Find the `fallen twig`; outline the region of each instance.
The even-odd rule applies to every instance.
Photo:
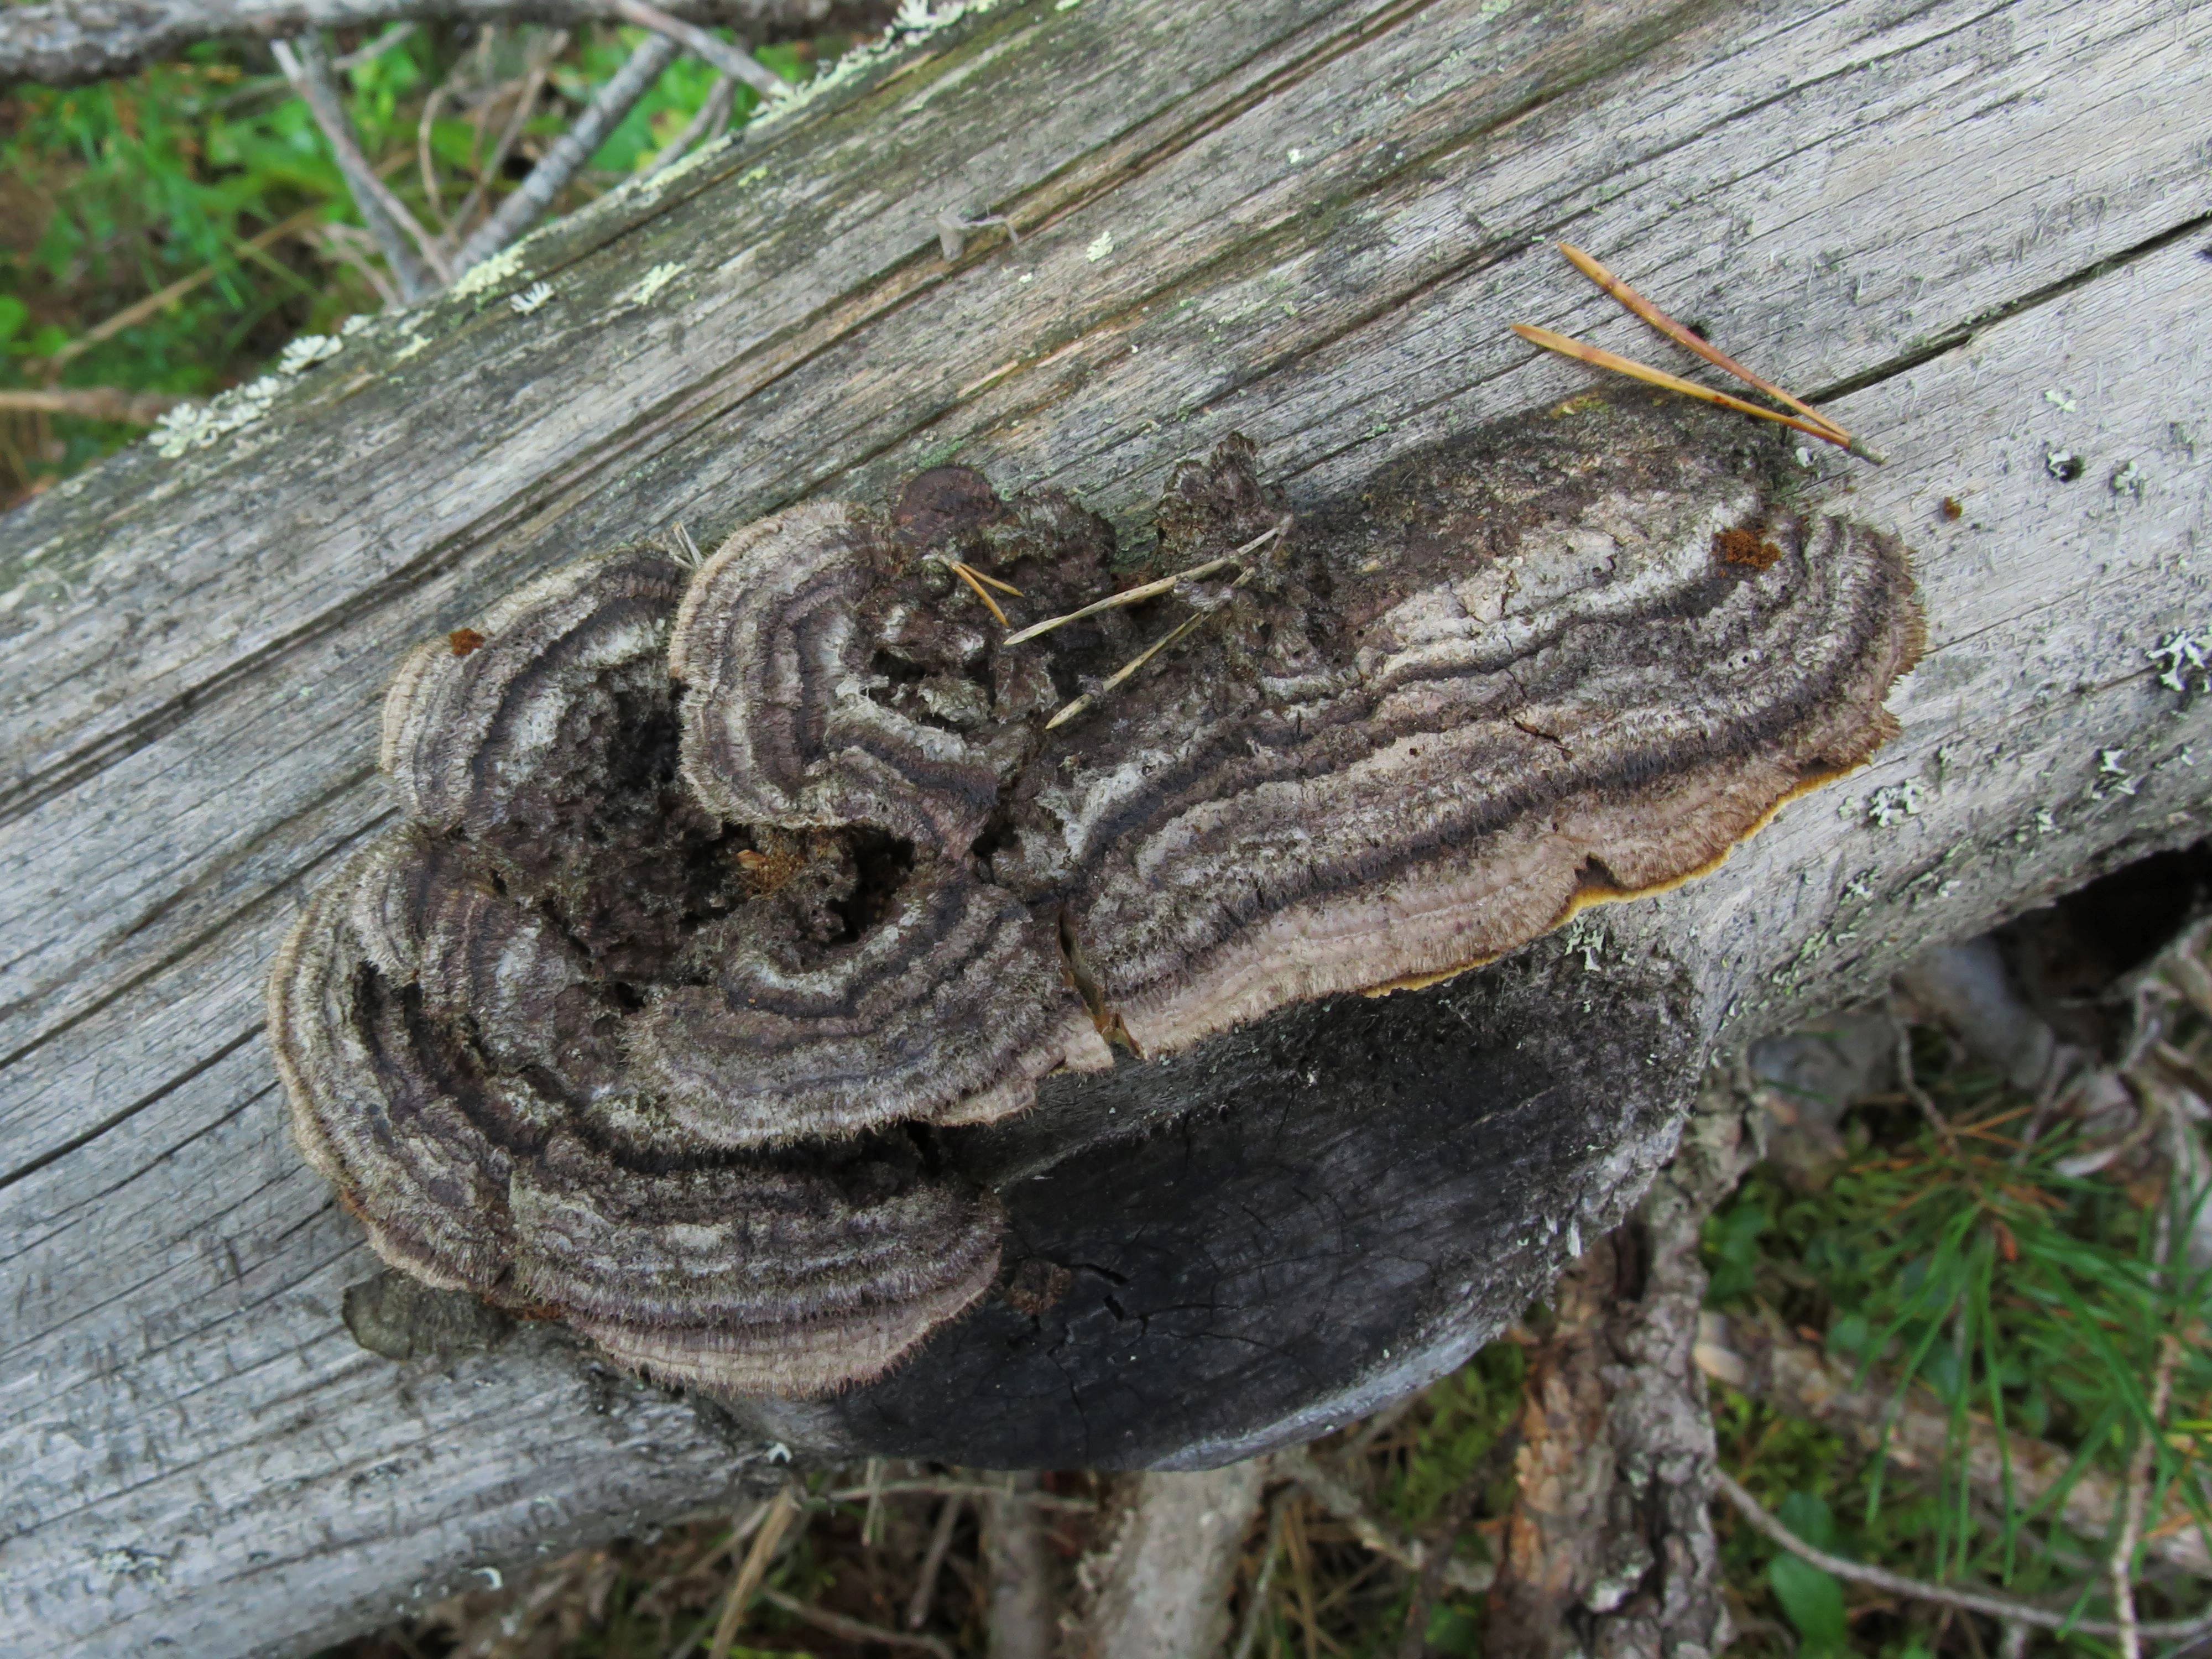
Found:
[[[788,88],[783,80],[753,58],[742,44],[733,45],[643,0],[609,0],[609,10],[623,21],[668,39],[726,76],[749,84],[764,97],[781,94]]]
[[[787,1486],[777,1493],[754,1537],[718,1620],[708,1650],[708,1659],[727,1659],[747,1607],[762,1581],[782,1538],[793,1521],[803,1514],[805,1507]]]
[[[719,76],[695,115],[670,143],[659,151],[642,173],[649,178],[679,159],[703,137],[709,137],[728,120],[733,103],[735,82],[726,74]]]
[[[2110,1638],[2120,1634],[2121,1626],[2114,1622],[2075,1617],[2066,1611],[2045,1607],[1990,1591],[1930,1583],[1832,1554],[1801,1540],[1723,1470],[1715,1469],[1716,1485],[1753,1528],[1773,1543],[1837,1577],[1905,1597],[2008,1622],[2083,1635]],[[2147,1622],[2135,1626],[2140,1636],[2185,1640],[2212,1632],[2212,1613],[2189,1620]]]
[[[489,156],[476,170],[476,180],[449,220],[451,234],[462,236],[473,216],[482,209],[493,179],[500,177],[506,161],[519,139],[544,86],[552,64],[566,49],[569,36],[567,30],[555,30],[540,41],[530,56],[526,70],[521,78],[515,103]],[[496,100],[496,94],[488,95],[481,108],[487,112]],[[472,145],[471,167],[476,167]]]
[[[134,302],[62,346],[41,365],[49,376],[81,353],[153,315],[219,275],[222,267],[211,264]],[[264,249],[284,237],[313,227],[325,210],[319,206],[302,210],[237,244],[240,251]]]
[[[453,264],[455,275],[480,263],[520,234],[543,212],[679,53],[678,46],[665,35],[653,33],[638,46],[620,70],[601,87],[585,110],[550,149],[520,185],[463,244]]]
[[[0,85],[25,80],[51,86],[80,85],[132,73],[147,64],[179,57],[193,41],[213,39],[264,39],[318,28],[360,28],[388,21],[434,15],[441,21],[488,26],[526,21],[574,25],[611,15],[604,0],[439,0],[434,8],[419,0],[131,0],[126,4],[88,4],[86,0],[35,0],[0,8]],[[898,9],[889,0],[664,0],[666,8],[694,22],[727,25],[757,40],[842,32],[870,33],[884,27]],[[352,56],[359,62],[397,43],[398,30],[365,45]]]
[[[1007,646],[1017,645],[1066,625],[1110,610],[1132,605],[1170,592],[1181,583],[1200,580],[1224,569],[1283,533],[1288,523],[1285,520],[1230,553],[1152,581],[1117,592],[1067,613],[1039,622],[1007,636],[1003,643]]]
[[[1304,1449],[1294,1449],[1276,1455],[1276,1468],[1309,1493],[1330,1515],[1350,1528],[1362,1546],[1416,1572],[1423,1571],[1431,1559],[1430,1546],[1374,1516],[1346,1481],[1328,1470]],[[1443,1583],[1456,1590],[1478,1594],[1489,1589],[1495,1576],[1492,1566],[1451,1559],[1444,1569]]]
[[[1956,1136],[1950,1124],[1924,1088],[1917,1082],[1911,1052],[1911,1027],[1893,1012],[1890,1018],[1895,1042],[1895,1063],[1900,1087],[1921,1112],[1946,1152],[1956,1152]]]
[[[329,55],[319,37],[311,31],[288,41],[273,41],[270,48],[281,71],[307,106],[331,147],[363,219],[382,250],[404,299],[411,303],[451,278],[452,272],[442,249],[385,184],[360,147],[336,82]]]
[[[1962,1444],[1954,1445],[1950,1413],[1917,1388],[1900,1399],[1893,1388],[1875,1378],[1860,1386],[1850,1371],[1815,1348],[1759,1322],[1732,1321],[1709,1312],[1700,1315],[1693,1360],[1705,1376],[1767,1403],[1786,1416],[1827,1426],[1863,1453],[1878,1450],[1899,1468],[1923,1473],[1936,1469],[1948,1455],[1960,1457],[1967,1483],[1990,1500],[2031,1515],[2050,1502],[2053,1516],[2078,1538],[2107,1537],[2124,1497],[2112,1477],[2094,1466],[2076,1467],[2076,1457],[2062,1448],[2015,1431],[1999,1432],[1984,1417],[1968,1414]],[[2212,1578],[2212,1552],[2179,1494],[2169,1500],[2144,1547],[2163,1564],[2200,1578]]]
[[[847,1641],[862,1644],[872,1644],[916,1649],[947,1659],[953,1659],[951,1648],[939,1637],[899,1632],[830,1611],[771,1588],[761,1590],[761,1598],[794,1618]]]
[[[1240,1625],[1231,1659],[1250,1659],[1267,1613],[1276,1564],[1280,1556],[1288,1509],[1301,1489],[1294,1484],[1279,1489],[1269,1504],[1269,1519],[1261,1561]]]
[[[117,386],[36,390],[0,390],[0,410],[15,410],[149,426],[186,398],[176,395],[131,392]]]
[[[914,1592],[906,1610],[906,1621],[909,1630],[917,1630],[927,1621],[936,1587],[964,1499],[963,1494],[956,1491],[944,1498],[923,1559]]]

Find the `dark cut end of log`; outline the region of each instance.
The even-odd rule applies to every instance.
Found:
[[[1162,562],[1235,559],[1206,580],[1006,647],[979,584],[1018,590],[1025,617],[1065,614],[1108,590],[1111,534],[1063,495],[999,499],[978,474],[946,467],[915,479],[890,511],[814,502],[741,529],[690,577],[659,547],[635,546],[556,570],[492,609],[465,656],[437,640],[404,665],[387,703],[384,750],[409,817],[313,900],[277,963],[270,1015],[301,1142],[393,1262],[429,1283],[563,1318],[626,1364],[724,1393],[803,1395],[877,1377],[993,1283],[1004,1221],[1066,1298],[1031,1317],[1115,1348],[1128,1334],[1079,1322],[1086,1278],[1189,1293],[1188,1251],[1228,1261],[1225,1236],[1277,1212],[1293,1255],[1313,1249],[1312,1186],[1344,1219],[1318,1258],[1400,1334],[1375,1350],[1431,1352],[1472,1303],[1396,1294],[1392,1238],[1516,1305],[1557,1254],[1468,1219],[1546,1188],[1588,1187],[1594,1228],[1629,1198],[1686,1085],[1685,1014],[1644,978],[1510,996],[1437,985],[1537,938],[1586,902],[1662,889],[1706,869],[1792,795],[1863,760],[1893,729],[1882,699],[1919,650],[1920,626],[1903,550],[1864,527],[1794,512],[1778,449],[1721,416],[1633,395],[1589,398],[1419,456],[1295,526],[1241,439],[1176,472],[1158,513]],[[1169,1428],[1085,1429],[1083,1461],[1152,1461],[1359,1391],[1361,1339]],[[914,1370],[839,1407],[862,1445],[904,1445],[887,1401],[942,1386],[990,1315],[954,1324]],[[1399,1125],[1361,1091],[1399,1066],[1381,1032],[1423,1026]],[[1206,1305],[1285,1311],[1309,1295],[1287,1267]],[[1194,609],[1204,623],[1111,696],[1105,677]],[[1063,1177],[1003,1169],[1011,1146],[1073,1183],[1076,1202],[1031,1192]],[[1763,568],[1723,556],[1738,531],[1778,550]],[[1355,1224],[1344,1181],[1391,1201]],[[1492,1265],[1480,1269],[1443,1235],[1471,1227]],[[1006,1462],[1005,1424],[961,1460]],[[1047,716],[1085,693],[1097,706],[1054,729]]]
[[[996,1291],[882,1377],[817,1405],[740,1404],[763,1433],[830,1452],[1018,1468],[1208,1468],[1309,1439],[1407,1393],[1460,1362],[1526,1311],[1584,1245],[1619,1223],[1669,1153],[1705,1064],[1692,977],[1662,957],[1607,956],[1594,970],[1583,947],[1554,937],[1446,983],[1380,998],[1346,995],[1297,1004],[1164,1060],[1046,1081],[1035,1113],[940,1138],[948,1167],[994,1188],[1008,1213]]]

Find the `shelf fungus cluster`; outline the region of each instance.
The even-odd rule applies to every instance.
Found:
[[[628,546],[554,570],[405,660],[386,701],[381,750],[404,820],[315,894],[283,948],[269,991],[272,1032],[300,1144],[397,1267],[516,1312],[563,1319],[620,1360],[661,1377],[736,1393],[811,1394],[875,1376],[996,1282],[1001,1212],[944,1131],[1020,1112],[1045,1077],[1172,1051],[1304,998],[1420,984],[1512,950],[1590,899],[1660,889],[1705,870],[1794,793],[1862,761],[1893,730],[1883,698],[1916,656],[1921,628],[1903,549],[1867,527],[1795,511],[1773,449],[1722,418],[1632,396],[1593,398],[1421,453],[1294,521],[1238,440],[1176,471],[1158,513],[1152,598],[1098,607],[1149,572],[1115,571],[1109,529],[1057,491],[1002,501],[976,473],[943,468],[914,479],[890,508],[809,503],[740,530],[696,570],[657,544]]]

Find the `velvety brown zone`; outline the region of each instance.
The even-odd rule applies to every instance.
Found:
[[[743,1295],[753,1320],[802,1319],[941,1289],[995,1249],[999,1213],[988,1195],[938,1180],[920,1147],[901,1132],[737,1158],[699,1149],[656,1156],[611,1145],[586,1110],[541,1094],[531,1077],[489,1065],[463,1022],[439,1019],[415,985],[395,986],[368,963],[359,963],[343,989],[342,1019],[368,1054],[367,1090],[340,1124],[321,1120],[341,1169],[342,1190],[389,1257],[510,1304],[623,1320],[638,1328],[712,1322]],[[507,1188],[513,1179],[564,1194],[588,1224],[552,1241],[514,1228]],[[730,1248],[707,1263],[657,1249],[651,1230],[690,1222],[726,1229]],[[528,1267],[520,1285],[508,1279],[511,1262]],[[641,1277],[659,1286],[653,1297],[641,1295]]]
[[[1798,521],[1781,508],[1773,447],[1675,408],[1626,398],[1567,417],[1514,425],[1412,459],[1344,505],[1306,520],[1258,589],[1082,727],[1047,747],[1016,797],[1013,852],[994,867],[1033,902],[1062,899],[1105,993],[1117,998],[1184,970],[1217,943],[1289,905],[1373,890],[1576,796],[1632,793],[1729,756],[1782,761],[1781,784],[1735,814],[1731,839],[1760,819],[1799,775],[1856,763],[1889,731],[1881,699],[1917,653],[1917,616],[1902,549],[1865,527]],[[1787,579],[1743,589],[1755,571],[1721,562],[1620,620],[1582,619],[1555,640],[1488,665],[1510,672],[1510,706],[1490,687],[1480,703],[1393,716],[1385,696],[1434,678],[1449,695],[1463,669],[1410,670],[1380,687],[1347,684],[1337,695],[1275,702],[1257,689],[1261,674],[1283,675],[1286,643],[1346,670],[1392,605],[1514,553],[1528,533],[1578,521],[1607,497],[1677,496],[1691,508],[1741,496],[1756,501],[1750,520],[1788,550]],[[1218,864],[1218,875],[1191,884],[1139,873],[1133,860],[1191,807],[1244,797],[1264,785],[1330,778],[1402,741],[1455,732],[1477,719],[1499,726],[1484,750],[1509,763],[1510,781],[1475,799],[1447,799],[1419,823],[1389,823],[1379,800],[1374,845],[1334,862],[1243,856],[1237,819],[1186,845],[1179,828],[1170,868]],[[1601,750],[1603,764],[1562,769],[1547,763],[1542,725],[1499,720],[1512,705],[1533,711],[1625,669],[1643,671],[1642,704],[1680,719],[1705,708],[1693,732]],[[1055,843],[1055,821],[1037,802],[1062,751],[1079,768],[1107,773],[1125,752],[1148,756],[1145,787],[1091,827],[1091,860],[1068,886],[1050,859],[1024,866],[1025,842]],[[1220,520],[1233,520],[1253,495],[1234,452],[1218,455],[1209,475],[1185,468],[1176,511],[1187,521],[1202,518],[1210,491]],[[1756,645],[1769,657],[1755,683],[1717,683],[1711,665],[1726,653]],[[1716,606],[1756,592],[1756,611],[1704,629]],[[1698,837],[1668,878],[1702,866],[1716,852]],[[1376,788],[1421,787],[1422,768],[1405,763]],[[1331,601],[1317,619],[1310,598],[1325,587]]]
[[[1840,657],[1819,675],[1776,678],[1750,708],[1717,710],[1698,734],[1608,755],[1603,766],[1551,775],[1525,769],[1515,787],[1469,801],[1444,804],[1413,834],[1382,842],[1369,854],[1339,864],[1279,865],[1260,873],[1237,854],[1236,823],[1177,854],[1178,866],[1215,857],[1223,872],[1206,905],[1193,906],[1183,890],[1142,885],[1119,856],[1109,860],[1069,902],[1109,997],[1130,996],[1176,964],[1285,906],[1382,886],[1446,853],[1471,848],[1511,823],[1578,796],[1630,793],[1673,779],[1717,757],[1774,756],[1796,774],[1856,764],[1885,735],[1879,701],[1911,653],[1885,646],[1911,587],[1897,549],[1859,528],[1821,550],[1828,558],[1874,557],[1887,577],[1865,590],[1858,614],[1824,618],[1872,654]],[[1204,751],[1147,781],[1156,787],[1119,817],[1113,838],[1117,848],[1137,849],[1183,811],[1279,781],[1332,775],[1401,740],[1443,734],[1464,722],[1392,721],[1376,714],[1376,698],[1355,696],[1325,711],[1330,723],[1310,736],[1281,728],[1262,710],[1249,721],[1231,720]],[[1683,620],[1681,614],[1642,616],[1583,630],[1582,649],[1515,665],[1526,706],[1575,686],[1594,661],[1664,665],[1668,623]],[[1153,910],[1171,910],[1181,937],[1165,953],[1139,922],[1148,892],[1160,895]],[[1686,843],[1672,878],[1704,866],[1719,848]],[[1792,738],[1819,726],[1825,742],[1819,752],[1796,754]],[[1728,838],[1748,830],[1779,795],[1741,812]],[[1503,732],[1487,748],[1511,763],[1516,744]],[[1828,729],[1838,708],[1854,715],[1842,732]],[[1098,915],[1101,900],[1112,896],[1110,925]],[[1722,643],[1750,643],[1747,628]],[[1420,775],[1407,773],[1400,787],[1413,787]]]

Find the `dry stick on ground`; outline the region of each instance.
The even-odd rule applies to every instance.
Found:
[[[170,394],[136,392],[115,387],[35,390],[0,390],[0,410],[15,410],[150,426],[162,415],[187,399]]]
[[[333,59],[333,69],[340,71],[348,70],[374,59],[411,37],[418,27],[417,21],[407,20],[380,33],[373,39]]]
[[[377,251],[374,239],[359,227],[339,222],[313,226],[306,234],[310,244],[326,264],[342,264],[357,273],[386,308],[398,307],[404,301],[386,273],[378,268],[372,257]]]
[[[918,1631],[928,1620],[935,1589],[964,1500],[957,1491],[944,1499],[922,1560],[916,1584],[905,1613],[908,1628]]]
[[[361,149],[338,90],[325,47],[312,31],[289,42],[272,42],[272,53],[289,83],[307,106],[329,143],[365,222],[382,249],[404,299],[410,302],[435,290],[451,274],[441,250],[382,180]]]
[[[117,313],[58,349],[43,365],[44,372],[51,378],[62,366],[88,349],[143,320],[215,278],[222,268],[211,264],[166,286]],[[242,250],[259,250],[313,225],[324,210],[319,206],[303,210],[260,232],[238,246]]]
[[[760,1584],[787,1528],[803,1512],[803,1506],[787,1486],[777,1493],[756,1534],[718,1620],[708,1649],[708,1659],[727,1659],[746,1608]]]
[[[565,50],[570,36],[567,30],[556,30],[547,35],[530,55],[527,70],[521,79],[517,100],[490,155],[477,170],[475,182],[450,219],[450,233],[457,236],[464,234],[470,222],[483,207],[494,179],[498,178],[543,90],[553,64]],[[484,106],[488,111],[496,95],[487,96]]]
[[[860,1644],[872,1644],[915,1649],[937,1656],[939,1659],[953,1659],[951,1648],[939,1638],[925,1634],[912,1634],[876,1626],[814,1605],[773,1589],[761,1590],[761,1598],[794,1618],[842,1639]]]
[[[2044,1607],[1990,1591],[1930,1583],[1832,1554],[1802,1540],[1723,1471],[1715,1471],[1716,1485],[1753,1528],[1773,1543],[1837,1577],[1894,1595],[1996,1620],[2088,1636],[2111,1638],[2118,1634],[2122,1626],[2112,1621],[2074,1618],[2064,1610]],[[2135,1627],[2140,1636],[2181,1641],[2212,1633],[2212,1613],[2188,1620],[2140,1623]]]
[[[570,128],[560,137],[522,183],[462,246],[453,263],[456,275],[479,263],[517,237],[549,207],[556,196],[679,53],[677,46],[665,36],[653,34],[640,44],[620,70],[603,85]]]
[[[643,0],[610,0],[610,10],[623,21],[649,30],[672,40],[728,76],[750,85],[764,98],[782,95],[789,90],[787,82],[750,55],[743,42],[731,44]]]
[[[1431,1558],[1431,1547],[1376,1516],[1346,1480],[1326,1468],[1306,1449],[1299,1448],[1276,1454],[1276,1468],[1300,1486],[1326,1511],[1349,1528],[1363,1547],[1418,1573],[1425,1569]],[[1492,1566],[1451,1559],[1446,1562],[1443,1583],[1454,1589],[1475,1595],[1488,1590],[1495,1575]]]
[[[1909,1024],[1892,1012],[1891,1018],[1896,1045],[1896,1068],[1900,1087],[1917,1106],[1947,1152],[1956,1152],[1956,1137],[1949,1123],[1924,1088],[1917,1081],[1911,1053],[1911,1029]]]
[[[989,1659],[1048,1659],[1052,1651],[1054,1624],[1043,1533],[1037,1505],[1030,1500],[1036,1495],[1038,1477],[1035,1470],[1006,1474],[1004,1486],[984,1505],[983,1550],[986,1560]]]
[[[428,94],[417,124],[416,149],[418,165],[428,210],[439,222],[441,232],[449,230],[451,222],[446,215],[435,168],[432,144],[434,126],[438,109],[447,95],[448,83],[441,82]]]
[[[2134,1602],[2131,1565],[2139,1538],[2154,1456],[2154,1443],[2169,1402],[2174,1370],[2180,1353],[2180,1342],[2170,1331],[2162,1337],[2149,1405],[2149,1419],[2130,1459],[2121,1526],[2108,1561],[2108,1573],[2118,1624],[2117,1639],[2121,1659],[2141,1659],[2140,1635]]]
[[[1287,1515],[1291,1505],[1298,1500],[1302,1489],[1294,1483],[1279,1488],[1268,1504],[1268,1524],[1260,1562],[1231,1659],[1251,1659],[1261,1632],[1267,1620],[1276,1566],[1281,1554]]]
[[[1830,1428],[1860,1452],[1882,1454],[1900,1468],[1917,1474],[1934,1468],[1952,1447],[1950,1417],[1939,1403],[1916,1389],[1902,1398],[1878,1379],[1859,1387],[1850,1369],[1833,1362],[1818,1349],[1768,1326],[1706,1314],[1701,1318],[1694,1358],[1699,1370],[1713,1380],[1766,1403],[1785,1416]],[[2098,1468],[2074,1469],[2074,1455],[2047,1442],[2009,1431],[2002,1438],[1986,1419],[1970,1415],[1966,1427],[1965,1473],[1970,1486],[1990,1501],[2032,1512],[2072,1475],[2051,1514],[2077,1537],[2108,1536],[2124,1498],[2118,1482]],[[2212,1577],[2212,1553],[2178,1494],[2166,1505],[2145,1547],[2162,1564],[2200,1578]]]
[[[274,40],[315,29],[356,28],[433,15],[444,21],[482,25],[526,21],[574,25],[615,15],[605,0],[49,0],[45,3],[0,7],[0,86],[23,80],[56,86],[79,85],[131,73],[148,64],[179,56],[195,40],[243,37]],[[668,0],[668,9],[692,23],[729,26],[757,41],[836,32],[873,33],[890,22],[897,7],[888,0]],[[388,38],[362,51],[386,49]]]

